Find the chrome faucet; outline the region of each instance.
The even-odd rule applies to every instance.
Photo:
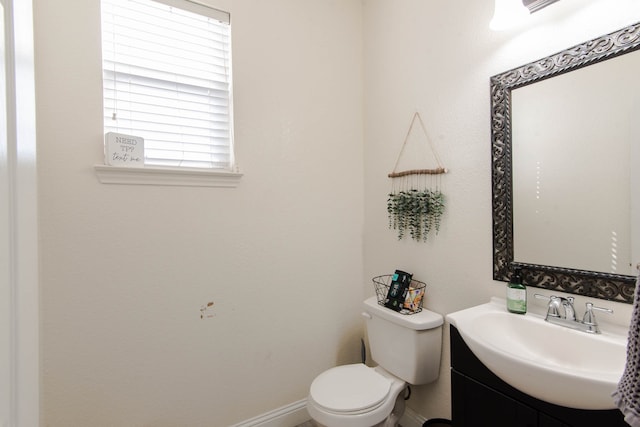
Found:
[[[565,318],[568,320],[576,321],[575,310],[573,305],[574,301],[574,297],[569,297],[567,298],[560,298],[561,302],[562,305],[565,311]]]
[[[609,313],[613,313],[613,310],[606,308],[594,306],[592,302],[587,302],[582,322],[576,319],[575,310],[573,305],[574,301],[574,297],[558,297],[553,295],[549,297],[538,294],[533,294],[536,298],[549,300],[547,312],[545,319],[547,322],[582,331],[589,333],[600,333],[600,329],[593,311],[595,310]]]

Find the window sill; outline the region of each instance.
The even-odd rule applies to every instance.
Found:
[[[187,186],[218,187],[237,187],[243,174],[237,172],[233,172],[205,169],[170,168],[164,167],[122,167],[103,165],[95,165],[94,168],[99,181],[104,184],[139,185]]]

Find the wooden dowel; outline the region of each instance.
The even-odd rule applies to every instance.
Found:
[[[388,174],[388,177],[393,178],[401,177],[411,175],[431,175],[444,174],[448,172],[448,170],[444,168],[437,168],[435,169],[418,169],[410,170],[399,172],[393,172]]]

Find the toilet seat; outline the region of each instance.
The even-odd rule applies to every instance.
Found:
[[[392,379],[384,376],[363,364],[354,364],[335,367],[328,370],[319,375],[313,382],[310,389],[310,397],[316,405],[331,413],[346,415],[355,415],[370,412],[385,403],[393,384]]]
[[[319,375],[312,383],[307,401],[307,409],[312,419],[324,426],[337,427],[366,427],[377,426],[389,419],[396,404],[402,390],[406,388],[406,382],[392,375],[380,367],[368,367],[363,364],[337,366]]]

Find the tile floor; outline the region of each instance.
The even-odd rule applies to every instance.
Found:
[[[316,427],[316,424],[312,421],[308,421],[304,423],[297,426],[295,427]],[[401,427],[400,425],[399,427]]]

